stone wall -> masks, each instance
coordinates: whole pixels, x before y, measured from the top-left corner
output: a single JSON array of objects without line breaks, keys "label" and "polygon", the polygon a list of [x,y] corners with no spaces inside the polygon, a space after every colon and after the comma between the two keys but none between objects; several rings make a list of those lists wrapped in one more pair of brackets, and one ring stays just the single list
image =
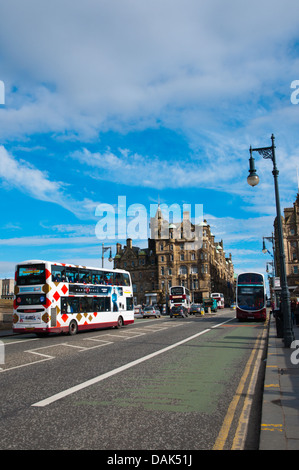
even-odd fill
[{"label": "stone wall", "polygon": [[13,307],[13,301],[11,300],[0,299],[0,329],[8,329],[12,328]]}]

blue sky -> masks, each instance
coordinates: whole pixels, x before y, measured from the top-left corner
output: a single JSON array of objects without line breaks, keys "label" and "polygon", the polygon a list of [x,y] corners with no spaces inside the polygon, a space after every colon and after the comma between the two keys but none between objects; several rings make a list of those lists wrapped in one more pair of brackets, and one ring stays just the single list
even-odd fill
[{"label": "blue sky", "polygon": [[[28,259],[45,259],[99,266],[101,262],[101,242],[109,245],[122,240],[99,240],[94,232],[97,224],[96,208],[105,203],[117,208],[118,196],[125,196],[127,205],[142,204],[149,211],[153,203],[203,205],[203,212],[217,240],[223,239],[225,252],[232,255],[236,272],[251,270],[265,271],[266,262],[272,258],[261,253],[262,237],[272,235],[275,210],[272,163],[255,154],[260,184],[253,189],[247,185],[249,147],[271,146],[271,133],[275,135],[282,209],[293,205],[298,189],[296,172],[299,162],[299,105],[291,103],[291,83],[299,78],[299,5],[297,0],[272,1],[212,0],[53,0],[11,0],[0,5],[0,80],[5,84],[5,105],[0,106],[0,199],[1,203],[0,278],[13,276],[15,263]],[[145,241],[133,240],[134,244],[144,246]]]}]

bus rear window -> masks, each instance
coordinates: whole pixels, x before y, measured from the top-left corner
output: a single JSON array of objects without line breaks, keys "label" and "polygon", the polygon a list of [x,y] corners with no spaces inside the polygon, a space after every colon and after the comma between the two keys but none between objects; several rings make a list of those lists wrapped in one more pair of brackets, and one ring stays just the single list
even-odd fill
[{"label": "bus rear window", "polygon": [[28,285],[45,284],[46,279],[45,276],[45,265],[43,264],[38,264],[34,265],[28,265],[18,266],[17,273],[17,284],[20,285]]}]

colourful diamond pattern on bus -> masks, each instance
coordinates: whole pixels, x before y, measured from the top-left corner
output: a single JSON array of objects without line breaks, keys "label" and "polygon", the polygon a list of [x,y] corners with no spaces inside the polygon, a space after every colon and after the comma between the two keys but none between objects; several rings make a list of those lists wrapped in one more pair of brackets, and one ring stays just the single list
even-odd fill
[{"label": "colourful diamond pattern on bus", "polygon": [[53,295],[53,297],[57,302],[59,300],[60,296],[60,295],[57,290]]},{"label": "colourful diamond pattern on bus", "polygon": [[65,296],[68,291],[68,287],[65,285],[63,285],[61,289],[61,291],[62,291]]},{"label": "colourful diamond pattern on bus", "polygon": [[62,322],[67,322],[68,318],[68,315],[67,314],[63,314],[61,317],[61,319],[64,321]]},{"label": "colourful diamond pattern on bus", "polygon": [[[84,266],[69,265],[62,263],[53,263],[46,261],[28,261],[18,265],[16,272],[15,296],[23,296],[21,309],[30,311],[28,300],[37,301],[36,305],[39,309],[36,314],[26,318],[26,322],[20,320],[17,310],[20,306],[14,298],[14,330],[24,330],[28,328],[43,331],[47,329],[67,332],[70,320],[76,320],[79,329],[91,325],[98,327],[112,326],[117,323],[118,316],[122,316],[125,324],[134,323],[133,308],[124,308],[133,305],[132,287],[129,273],[120,271],[115,274],[117,282],[112,301],[111,281],[114,277],[114,271],[104,270],[104,275],[102,270],[97,268],[88,268]],[[53,274],[55,266],[60,267],[67,266],[69,274],[66,270],[65,282],[58,281],[60,277]],[[35,276],[35,283],[30,279],[24,276]],[[111,306],[115,304],[118,309],[111,311]],[[55,271],[62,273],[61,269]],[[19,278],[21,282],[18,286]]]},{"label": "colourful diamond pattern on bus", "polygon": [[47,269],[45,269],[46,280],[47,279],[51,276],[51,271],[50,271]]}]

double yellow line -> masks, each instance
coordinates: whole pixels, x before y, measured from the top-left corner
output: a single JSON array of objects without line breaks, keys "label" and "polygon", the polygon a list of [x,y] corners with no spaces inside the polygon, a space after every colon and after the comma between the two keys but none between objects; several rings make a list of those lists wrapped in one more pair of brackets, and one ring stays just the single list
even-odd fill
[{"label": "double yellow line", "polygon": [[257,338],[250,356],[247,363],[235,394],[230,404],[220,431],[213,447],[213,450],[223,450],[236,412],[237,406],[241,397],[252,366],[252,364],[256,356],[255,364],[247,391],[239,421],[231,449],[232,450],[243,450],[246,437],[249,416],[252,403],[252,399],[257,379],[260,361],[263,351],[262,345],[267,333],[268,324],[268,320],[267,320],[262,331]]}]

